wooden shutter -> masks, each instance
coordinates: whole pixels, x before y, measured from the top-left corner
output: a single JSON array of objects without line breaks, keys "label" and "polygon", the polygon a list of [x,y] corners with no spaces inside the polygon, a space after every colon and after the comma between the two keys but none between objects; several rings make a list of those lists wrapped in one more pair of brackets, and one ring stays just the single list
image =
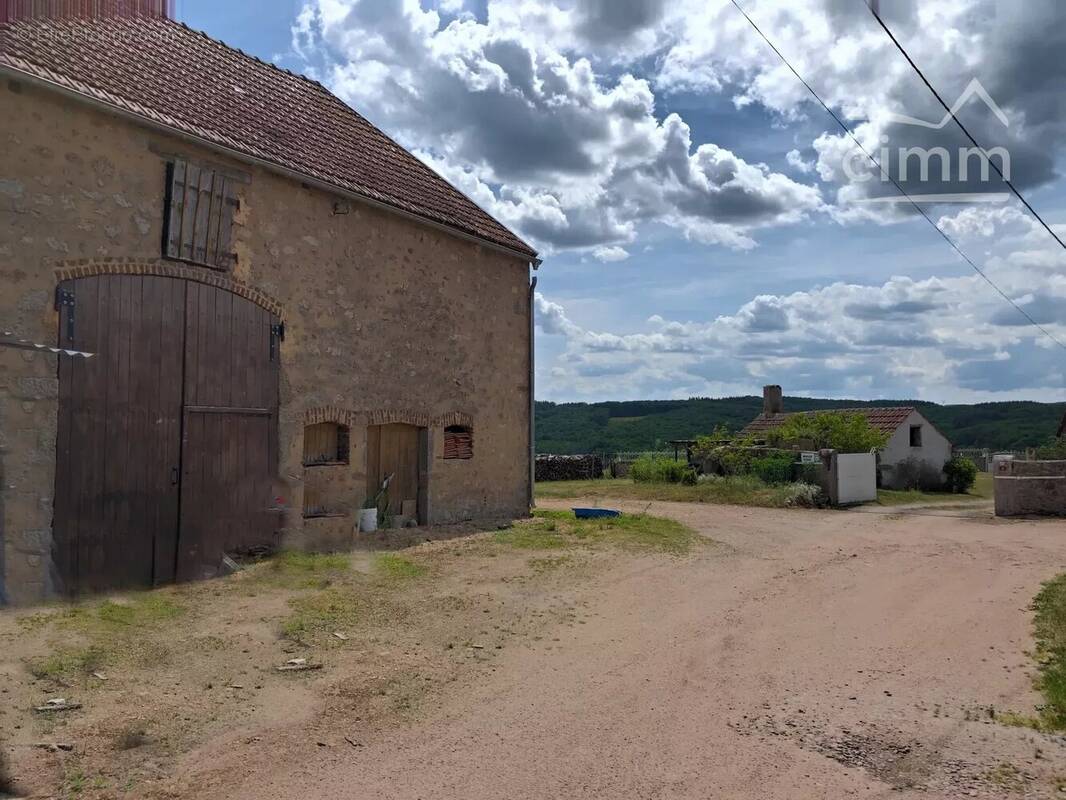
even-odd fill
[{"label": "wooden shutter", "polygon": [[444,432],[444,451],[443,458],[448,459],[470,459],[473,455],[472,429],[462,426],[448,426]]},{"label": "wooden shutter", "polygon": [[176,160],[169,164],[165,216],[164,257],[185,261],[220,270],[230,269],[236,258],[232,248],[232,227],[234,212],[238,205],[234,180],[220,172],[180,160]]}]

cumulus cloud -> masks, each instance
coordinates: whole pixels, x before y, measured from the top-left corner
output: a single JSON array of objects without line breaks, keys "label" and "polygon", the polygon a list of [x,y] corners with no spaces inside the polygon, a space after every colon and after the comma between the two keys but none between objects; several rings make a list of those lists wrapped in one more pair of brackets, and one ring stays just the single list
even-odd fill
[{"label": "cumulus cloud", "polygon": [[[629,383],[659,382],[661,396],[750,392],[765,382],[779,382],[792,392],[832,396],[891,397],[924,397],[952,401],[1060,387],[1066,378],[1066,364],[1060,348],[1010,306],[973,272],[953,277],[916,280],[900,275],[876,286],[841,282],[785,295],[760,295],[730,313],[706,320],[669,320],[658,314],[648,318],[645,331],[623,334],[589,330],[569,318],[562,306],[540,298],[552,310],[538,321],[543,333],[563,336],[567,354],[553,380],[572,391],[602,395],[608,378],[624,396]],[[1053,243],[1032,219],[1014,210],[972,207],[940,221],[969,248],[988,247],[987,274],[1060,341],[1066,341],[1066,259],[1056,255]],[[1059,270],[1035,273],[1025,265],[1038,253],[1059,264]],[[1029,243],[1034,250],[1015,250],[1017,243]],[[586,381],[594,368],[598,380]]]},{"label": "cumulus cloud", "polygon": [[628,251],[621,247],[615,246],[601,246],[593,249],[593,256],[602,263],[622,261],[628,259],[630,255]]},{"label": "cumulus cloud", "polygon": [[334,91],[409,146],[488,210],[545,248],[618,247],[634,241],[641,223],[662,223],[697,241],[737,248],[754,247],[754,232],[763,227],[792,224],[825,208],[818,188],[794,180],[710,142],[693,143],[690,126],[676,113],[659,118],[651,82],[624,71],[610,80],[597,73],[591,60],[561,48],[546,32],[569,31],[562,39],[594,49],[610,41],[631,39],[662,20],[667,4],[645,0],[605,3],[592,0],[564,8],[546,4],[491,2],[486,21],[467,14],[449,20],[413,0],[308,0],[293,28],[294,49],[317,69]]}]

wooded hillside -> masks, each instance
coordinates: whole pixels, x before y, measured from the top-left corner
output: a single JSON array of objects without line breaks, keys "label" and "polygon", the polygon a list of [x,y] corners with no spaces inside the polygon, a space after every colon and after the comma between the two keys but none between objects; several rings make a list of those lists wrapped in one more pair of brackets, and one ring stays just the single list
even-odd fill
[{"label": "wooded hillside", "polygon": [[[762,397],[747,396],[728,398],[693,398],[686,400],[605,402],[592,404],[536,402],[536,435],[538,452],[563,454],[601,452],[638,451],[664,448],[667,440],[691,438],[708,433],[720,423],[734,431],[739,430],[762,410]],[[945,405],[916,401],[884,400],[871,401],[831,400],[785,397],[785,411],[801,411],[864,406],[915,406],[957,446],[999,449],[1019,449],[1040,444],[1054,434],[1066,408],[1066,403],[1004,402],[969,405]]]}]

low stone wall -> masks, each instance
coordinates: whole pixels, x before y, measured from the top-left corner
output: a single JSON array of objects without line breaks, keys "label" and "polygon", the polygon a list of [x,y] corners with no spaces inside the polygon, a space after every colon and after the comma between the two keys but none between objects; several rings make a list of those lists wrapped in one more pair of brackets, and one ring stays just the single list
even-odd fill
[{"label": "low stone wall", "polygon": [[1066,460],[1049,460],[1037,461],[1013,460],[1008,462],[1009,466],[1009,475],[1016,477],[1061,477],[1066,476]]},{"label": "low stone wall", "polygon": [[1066,474],[1055,475],[1021,476],[1016,475],[1004,476],[997,475],[994,479],[995,507],[995,515],[1006,517],[1036,515],[1066,516]]}]

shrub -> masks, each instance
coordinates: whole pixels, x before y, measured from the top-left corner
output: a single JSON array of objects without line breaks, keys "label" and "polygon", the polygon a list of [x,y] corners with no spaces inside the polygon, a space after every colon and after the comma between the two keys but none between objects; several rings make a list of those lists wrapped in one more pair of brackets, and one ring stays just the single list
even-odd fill
[{"label": "shrub", "polygon": [[828,499],[819,486],[802,482],[790,483],[786,488],[788,492],[785,502],[786,506],[795,507],[820,508],[828,506]]},{"label": "shrub", "polygon": [[973,461],[968,458],[960,456],[955,456],[946,462],[943,468],[947,489],[955,493],[966,493],[971,489],[976,481],[977,473],[977,468]]},{"label": "shrub", "polygon": [[1050,438],[1042,445],[1035,450],[1035,458],[1043,460],[1055,460],[1066,459],[1066,435],[1059,437],[1054,437]]},{"label": "shrub", "polygon": [[[683,483],[695,482],[695,472],[687,463],[662,456],[642,456],[632,463],[630,474],[635,482]],[[691,479],[687,477],[691,473]]]},{"label": "shrub", "polygon": [[789,455],[771,455],[752,459],[750,463],[750,473],[769,484],[780,484],[789,483],[792,479],[793,458]]}]

